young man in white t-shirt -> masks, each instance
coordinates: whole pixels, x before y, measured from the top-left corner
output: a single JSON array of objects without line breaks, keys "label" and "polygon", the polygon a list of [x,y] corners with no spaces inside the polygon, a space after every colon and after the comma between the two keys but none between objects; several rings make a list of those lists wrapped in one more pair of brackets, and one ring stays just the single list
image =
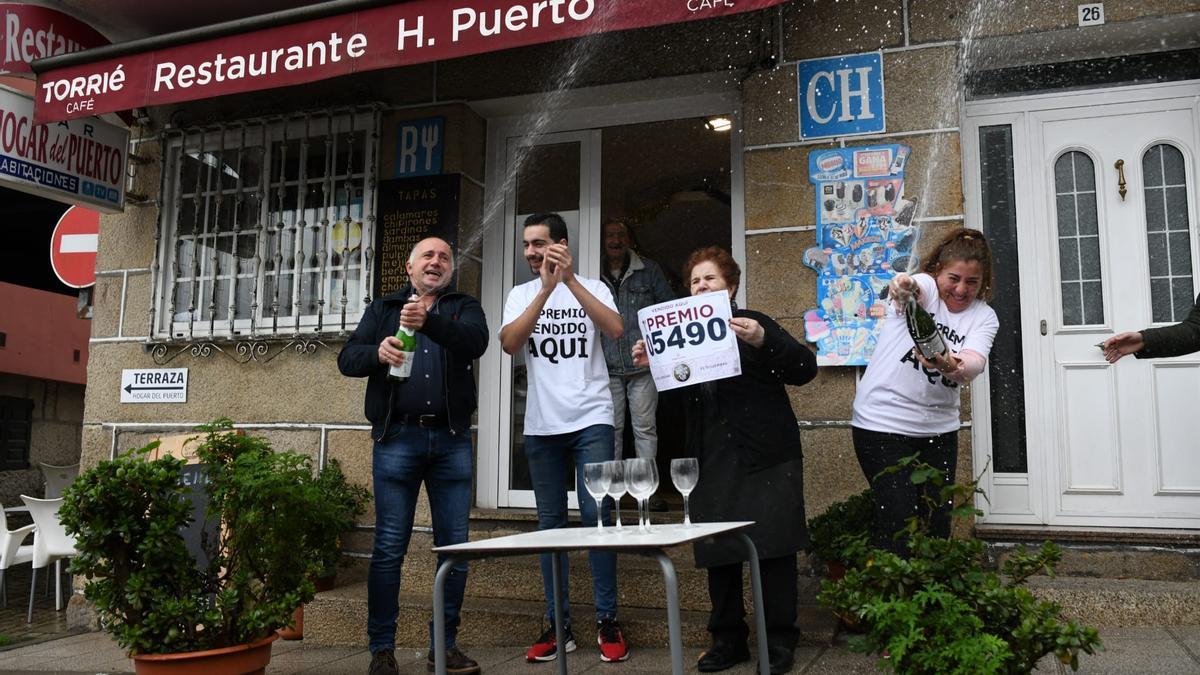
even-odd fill
[{"label": "young man in white t-shirt", "polygon": [[[569,457],[574,460],[578,495],[587,494],[583,479],[583,465],[613,459],[613,405],[606,362],[598,338],[597,329],[614,340],[623,334],[623,322],[608,288],[600,281],[574,275],[566,225],[558,214],[533,214],[524,222],[523,251],[535,279],[511,289],[505,304],[500,337],[503,350],[510,355],[525,349],[528,391],[524,423],[524,448],[536,500],[539,530],[559,528],[567,525],[567,488],[563,479]],[[603,661],[623,661],[629,652],[616,617],[616,562],[614,553],[593,551],[589,553],[598,626],[597,641]],[[553,602],[552,557],[544,553],[541,563],[549,626],[525,655],[530,662],[555,660],[558,655]],[[565,651],[575,650],[569,615],[567,555],[561,554],[560,591]],[[579,499],[582,524],[595,526],[598,515],[594,499]]]}]

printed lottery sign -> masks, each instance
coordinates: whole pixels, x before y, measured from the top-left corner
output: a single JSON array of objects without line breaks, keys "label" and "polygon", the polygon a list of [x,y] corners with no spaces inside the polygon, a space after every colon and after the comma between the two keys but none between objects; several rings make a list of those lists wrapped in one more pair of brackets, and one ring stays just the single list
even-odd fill
[{"label": "printed lottery sign", "polygon": [[662,303],[639,310],[638,317],[650,363],[651,372],[658,392],[734,376],[741,374],[740,358],[735,335],[728,325],[732,313],[727,293],[719,291]]}]

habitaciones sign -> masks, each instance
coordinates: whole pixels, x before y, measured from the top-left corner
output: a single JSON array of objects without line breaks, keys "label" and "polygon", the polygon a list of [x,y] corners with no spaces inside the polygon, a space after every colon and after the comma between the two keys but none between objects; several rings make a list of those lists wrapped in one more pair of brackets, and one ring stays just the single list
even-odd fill
[{"label": "habitaciones sign", "polygon": [[52,70],[38,76],[36,119],[43,122],[305,83],[358,72],[402,66],[560,40],[594,33],[637,28],[734,14],[775,6],[784,0],[727,0],[719,3],[696,0],[624,0],[620,3],[597,0],[417,0],[154,51]]},{"label": "habitaciones sign", "polygon": [[28,97],[0,88],[0,185],[66,203],[87,205],[104,212],[120,212],[123,208],[129,131],[96,119],[74,120],[42,125],[33,121],[33,103]]}]

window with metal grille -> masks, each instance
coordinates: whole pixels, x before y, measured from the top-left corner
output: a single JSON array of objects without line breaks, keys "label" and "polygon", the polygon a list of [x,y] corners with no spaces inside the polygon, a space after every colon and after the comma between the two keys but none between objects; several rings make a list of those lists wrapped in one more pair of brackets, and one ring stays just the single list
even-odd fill
[{"label": "window with metal grille", "polygon": [[376,110],[362,111],[329,111],[231,123],[214,128],[173,130],[164,137],[164,176],[159,245],[154,269],[157,295],[152,329],[154,338],[185,341],[219,339],[252,340],[345,333],[353,329],[370,298],[379,116]]},{"label": "window with metal grille", "polygon": [[31,439],[33,401],[28,399],[4,396],[0,396],[0,470],[17,470],[28,469]]}]

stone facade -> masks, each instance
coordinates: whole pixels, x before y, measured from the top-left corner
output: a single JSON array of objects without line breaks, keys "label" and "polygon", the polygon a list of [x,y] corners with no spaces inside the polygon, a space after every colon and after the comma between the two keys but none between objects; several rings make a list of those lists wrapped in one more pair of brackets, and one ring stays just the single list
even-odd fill
[{"label": "stone facade", "polygon": [[[887,135],[844,139],[846,145],[902,142],[913,147],[906,192],[923,195],[925,243],[947,227],[961,227],[964,209],[959,131],[960,77],[967,63],[960,40],[1074,30],[1077,3],[982,3],[982,12],[963,0],[906,0],[831,2],[795,0],[778,10],[600,36],[347,77],[300,87],[239,95],[150,111],[155,126],[145,128],[134,152],[151,161],[138,166],[132,193],[160,195],[158,132],[167,124],[190,125],[375,100],[389,105],[380,142],[381,176],[390,176],[395,121],[437,115],[446,118],[445,172],[461,174],[461,242],[483,224],[487,120],[473,109],[474,101],[538,93],[560,80],[566,63],[578,65],[573,89],[717,71],[740,93],[743,153],[745,216],[745,282],[749,306],[774,316],[795,335],[803,335],[802,313],[815,304],[815,274],[800,262],[804,250],[814,244],[814,192],[806,174],[809,153],[841,144],[833,141],[801,142],[797,129],[796,60],[882,50],[887,96]],[[340,377],[335,365],[336,338],[313,354],[287,354],[266,364],[240,364],[219,354],[203,359],[180,356],[171,366],[191,369],[187,404],[122,405],[117,396],[121,369],[156,367],[145,346],[154,296],[150,272],[156,254],[157,202],[102,219],[93,335],[82,439],[82,454],[85,465],[154,436],[222,416],[259,428],[282,446],[341,460],[352,480],[370,485],[370,441],[362,415],[363,382]],[[834,424],[805,426],[806,492],[810,516],[865,486],[851,446],[848,425],[856,378],[851,368],[825,368],[815,382],[790,393],[801,421]],[[1106,3],[1109,23],[1117,27],[1200,10],[1197,0]],[[459,259],[460,285],[469,292],[480,293],[485,260]],[[972,475],[969,428],[960,435],[960,479]],[[774,53],[780,58],[774,68],[763,66]],[[480,397],[499,397],[499,391],[480,391]]]}]

